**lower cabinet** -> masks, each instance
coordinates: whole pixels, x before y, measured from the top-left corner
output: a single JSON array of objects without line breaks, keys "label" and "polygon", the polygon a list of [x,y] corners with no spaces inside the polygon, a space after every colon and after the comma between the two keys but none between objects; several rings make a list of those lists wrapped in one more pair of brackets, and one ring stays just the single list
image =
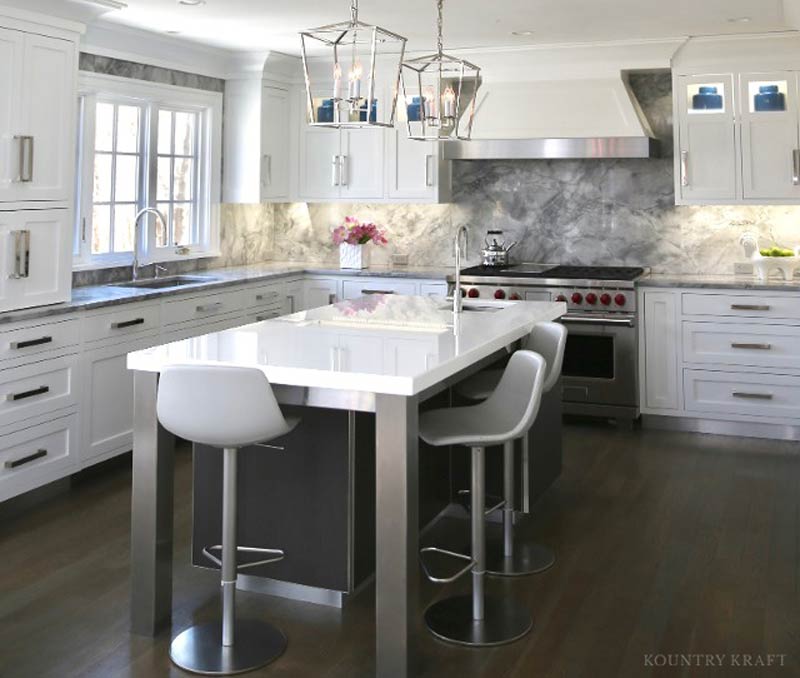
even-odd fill
[{"label": "lower cabinet", "polygon": [[133,373],[127,369],[127,356],[129,352],[145,349],[159,343],[159,335],[155,334],[121,344],[89,347],[84,351],[82,372],[84,379],[82,408],[82,438],[81,461],[84,465],[98,462],[116,454],[130,450],[132,446],[133,414]]},{"label": "lower cabinet", "polygon": [[642,293],[640,308],[644,309],[644,319],[641,330],[640,363],[640,373],[646,377],[642,379],[642,409],[676,410],[680,409],[680,396],[681,386],[679,373],[678,354],[679,324],[678,307],[679,297],[671,292],[647,290]]},{"label": "lower cabinet", "polygon": [[335,278],[331,279],[307,279],[304,284],[304,305],[305,309],[311,309],[337,302],[339,299],[339,289],[340,281]]}]

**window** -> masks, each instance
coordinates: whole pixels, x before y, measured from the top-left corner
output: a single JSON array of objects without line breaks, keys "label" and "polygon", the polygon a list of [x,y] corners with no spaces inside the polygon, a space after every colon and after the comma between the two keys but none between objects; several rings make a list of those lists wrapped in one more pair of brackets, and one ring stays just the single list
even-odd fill
[{"label": "window", "polygon": [[87,268],[130,264],[136,236],[135,216],[143,207],[155,207],[163,216],[163,221],[147,216],[142,218],[139,239],[140,262],[147,263],[190,257],[212,256],[218,253],[218,226],[212,219],[212,205],[220,200],[221,95],[182,88],[113,77],[81,73],[81,86],[77,199],[78,209],[75,236],[75,267]]}]

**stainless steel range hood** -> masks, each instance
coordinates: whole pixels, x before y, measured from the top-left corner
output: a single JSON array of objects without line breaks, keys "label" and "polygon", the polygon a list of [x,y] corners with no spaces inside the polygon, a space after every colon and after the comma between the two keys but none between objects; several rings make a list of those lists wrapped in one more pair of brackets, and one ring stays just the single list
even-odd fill
[{"label": "stainless steel range hood", "polygon": [[658,143],[624,75],[614,77],[485,85],[485,91],[480,98],[472,140],[467,142],[447,142],[444,148],[445,158],[463,160],[532,159],[649,158],[658,156]]}]

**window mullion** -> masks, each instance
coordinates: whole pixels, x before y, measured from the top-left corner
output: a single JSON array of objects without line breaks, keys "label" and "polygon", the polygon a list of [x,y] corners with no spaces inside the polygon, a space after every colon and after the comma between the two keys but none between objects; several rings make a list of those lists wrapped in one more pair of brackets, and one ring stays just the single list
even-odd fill
[{"label": "window mullion", "polygon": [[[157,104],[152,103],[147,106],[147,142],[146,159],[148,183],[147,205],[157,209],[157,197],[158,135],[158,119],[159,108]],[[155,221],[148,218],[145,222],[147,225],[146,242],[142,244],[149,260],[153,258],[157,246],[156,231],[157,226]]]},{"label": "window mullion", "polygon": [[112,123],[111,163],[110,207],[109,212],[109,253],[115,253],[115,247],[114,236],[115,234],[115,220],[116,212],[115,208],[116,194],[116,177],[118,122],[119,104],[114,104]]}]

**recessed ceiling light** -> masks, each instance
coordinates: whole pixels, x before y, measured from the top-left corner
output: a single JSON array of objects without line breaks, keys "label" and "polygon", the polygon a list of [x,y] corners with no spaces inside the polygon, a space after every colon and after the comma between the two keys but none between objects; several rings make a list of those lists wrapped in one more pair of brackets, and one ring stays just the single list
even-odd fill
[{"label": "recessed ceiling light", "polygon": [[531,30],[519,30],[517,31],[512,31],[511,34],[515,36],[532,36],[535,32]]},{"label": "recessed ceiling light", "polygon": [[748,23],[752,21],[751,17],[747,16],[743,16],[741,17],[737,17],[729,18],[728,21],[730,23]]},{"label": "recessed ceiling light", "polygon": [[196,7],[197,6],[201,6],[206,4],[206,0],[178,0],[178,4],[186,6]]}]

